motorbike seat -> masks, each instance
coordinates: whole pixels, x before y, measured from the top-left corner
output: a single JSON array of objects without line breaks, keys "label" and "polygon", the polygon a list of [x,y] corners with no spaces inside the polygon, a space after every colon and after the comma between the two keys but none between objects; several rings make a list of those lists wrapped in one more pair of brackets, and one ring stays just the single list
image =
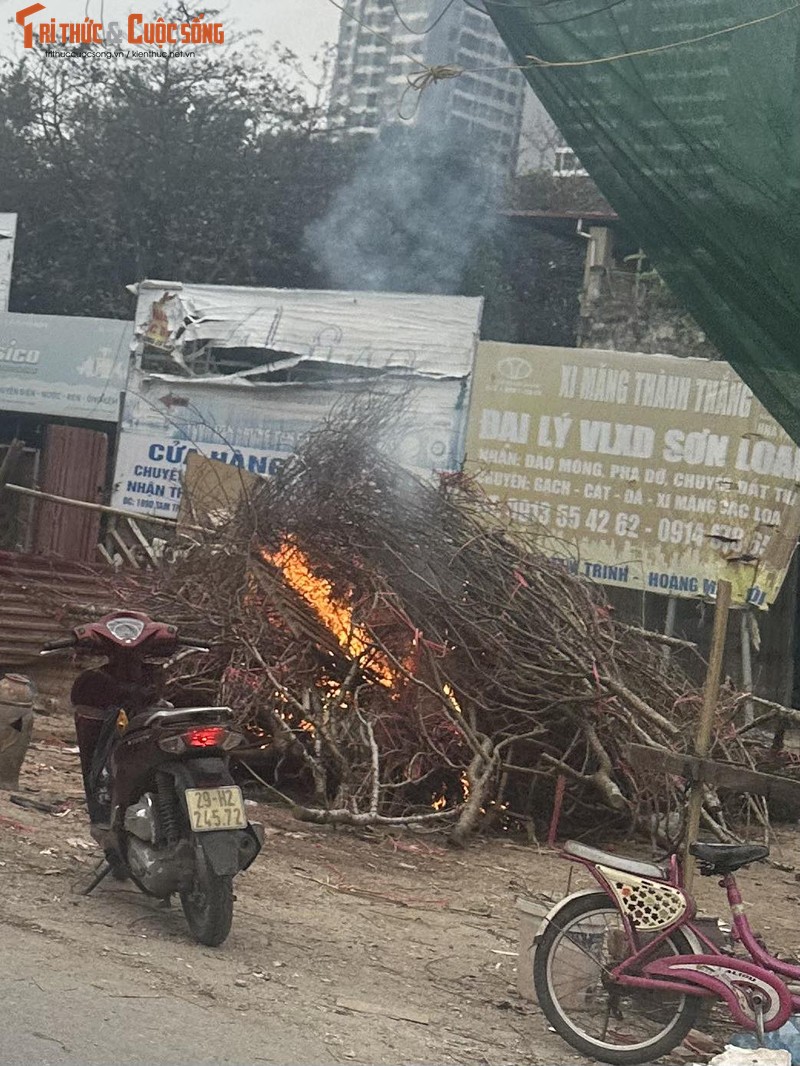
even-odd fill
[{"label": "motorbike seat", "polygon": [[129,722],[126,733],[147,728],[155,724],[164,725],[178,724],[183,721],[190,722],[204,721],[213,724],[229,723],[234,714],[229,707],[201,707],[179,708],[161,705],[149,708],[135,715]]},{"label": "motorbike seat", "polygon": [[568,855],[586,861],[595,865],[601,865],[619,871],[650,879],[661,880],[668,880],[668,870],[664,867],[649,862],[623,857],[588,846],[575,841],[567,841],[564,845],[562,850]]},{"label": "motorbike seat", "polygon": [[692,856],[698,859],[701,874],[708,876],[729,874],[753,863],[767,858],[770,853],[769,847],[762,845],[731,845],[719,843],[695,842],[689,849]]}]

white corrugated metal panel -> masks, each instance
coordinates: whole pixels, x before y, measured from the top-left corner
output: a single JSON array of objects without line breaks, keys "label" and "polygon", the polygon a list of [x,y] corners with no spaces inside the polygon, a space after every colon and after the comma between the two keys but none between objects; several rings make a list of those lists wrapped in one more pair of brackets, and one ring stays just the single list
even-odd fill
[{"label": "white corrugated metal panel", "polygon": [[482,312],[481,298],[396,293],[302,290],[196,285],[149,281],[139,284],[135,331],[140,338],[160,319],[160,328],[170,331],[160,343],[178,352],[185,341],[210,341],[214,348],[252,348],[291,353],[309,361],[363,367],[375,370],[400,370],[440,377],[464,377],[471,372]]}]

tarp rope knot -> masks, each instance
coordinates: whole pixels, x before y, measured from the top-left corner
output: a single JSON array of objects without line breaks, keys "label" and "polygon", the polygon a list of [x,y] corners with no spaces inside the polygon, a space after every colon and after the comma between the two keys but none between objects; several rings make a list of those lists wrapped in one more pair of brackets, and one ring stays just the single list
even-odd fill
[{"label": "tarp rope knot", "polygon": [[455,65],[435,65],[429,67],[418,75],[408,75],[408,83],[411,88],[420,93],[433,83],[457,77],[463,73],[463,68]]}]

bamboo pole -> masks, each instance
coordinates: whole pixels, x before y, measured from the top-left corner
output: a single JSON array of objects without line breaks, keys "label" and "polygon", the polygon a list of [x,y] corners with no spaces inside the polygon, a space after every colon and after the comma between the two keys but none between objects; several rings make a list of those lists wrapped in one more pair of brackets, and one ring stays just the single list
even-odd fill
[{"label": "bamboo pole", "polygon": [[[721,579],[717,585],[714,621],[709,659],[705,682],[703,704],[694,745],[696,757],[703,759],[708,755],[719,694],[732,589],[731,582]],[[696,781],[692,784],[687,811],[684,862],[684,886],[687,893],[691,893],[695,869],[695,861],[689,850],[698,835],[704,795],[703,781]]]},{"label": "bamboo pole", "polygon": [[[123,517],[127,519],[132,518],[136,520],[159,524],[176,530],[177,524],[176,519],[170,519],[159,516],[138,513],[134,514],[124,510],[88,501],[77,500],[48,493],[13,484],[9,483],[2,486],[2,490],[55,503]],[[186,528],[201,532],[207,532],[205,528],[194,526],[187,526]]]}]

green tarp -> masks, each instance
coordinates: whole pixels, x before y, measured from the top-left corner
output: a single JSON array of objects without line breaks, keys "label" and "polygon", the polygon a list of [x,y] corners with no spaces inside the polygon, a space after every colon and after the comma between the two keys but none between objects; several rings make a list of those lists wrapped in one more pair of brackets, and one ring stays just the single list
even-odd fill
[{"label": "green tarp", "polygon": [[[526,77],[595,181],[667,281],[722,353],[799,444],[800,435],[800,4],[781,0],[486,0],[486,7]],[[542,67],[528,57],[574,65]]]}]

